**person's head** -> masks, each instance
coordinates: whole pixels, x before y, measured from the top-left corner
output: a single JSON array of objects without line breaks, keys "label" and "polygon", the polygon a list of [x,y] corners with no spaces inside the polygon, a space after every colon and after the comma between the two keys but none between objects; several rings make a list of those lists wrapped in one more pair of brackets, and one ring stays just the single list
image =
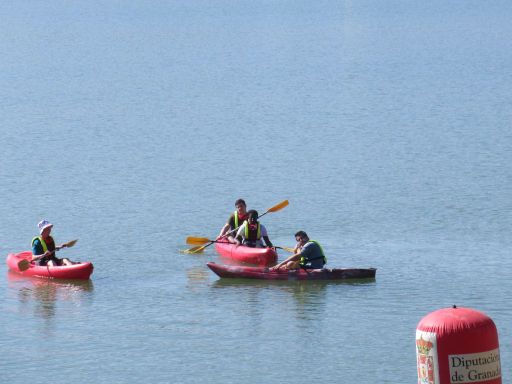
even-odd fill
[{"label": "person's head", "polygon": [[295,237],[296,241],[302,245],[308,242],[309,240],[309,238],[306,232],[302,231],[298,231],[295,235]]},{"label": "person's head", "polygon": [[237,212],[241,215],[245,215],[246,211],[246,204],[244,200],[243,199],[239,199],[235,201],[235,205]]},{"label": "person's head", "polygon": [[248,213],[248,219],[249,224],[253,224],[257,223],[258,219],[259,216],[257,211],[255,210],[250,210],[246,213]]},{"label": "person's head", "polygon": [[38,223],[38,227],[40,235],[44,238],[48,237],[50,233],[53,226],[49,221],[43,219]]}]

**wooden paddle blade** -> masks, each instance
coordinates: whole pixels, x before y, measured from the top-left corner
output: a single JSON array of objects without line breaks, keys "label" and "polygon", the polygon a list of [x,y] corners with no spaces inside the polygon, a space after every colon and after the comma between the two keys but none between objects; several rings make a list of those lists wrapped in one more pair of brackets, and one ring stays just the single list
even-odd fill
[{"label": "wooden paddle blade", "polygon": [[190,254],[201,253],[203,252],[206,247],[207,246],[197,246],[195,247],[194,247],[184,251],[184,253]]},{"label": "wooden paddle blade", "polygon": [[25,259],[23,259],[19,261],[17,266],[20,272],[26,271],[30,266],[30,264],[29,260]]},{"label": "wooden paddle blade", "polygon": [[288,200],[285,200],[280,203],[274,206],[267,210],[267,212],[276,212],[282,209],[288,205],[289,204]]},{"label": "wooden paddle blade", "polygon": [[200,245],[205,244],[209,242],[213,242],[213,241],[207,238],[199,237],[187,237],[186,239],[186,243],[189,244],[196,245]]},{"label": "wooden paddle blade", "polygon": [[75,239],[70,241],[66,243],[65,242],[65,246],[69,248],[69,247],[73,247],[76,243],[78,240],[79,239]]},{"label": "wooden paddle blade", "polygon": [[197,253],[193,251],[200,247],[198,246],[196,247],[194,247],[190,249],[179,250],[180,253],[188,254],[191,253]]}]

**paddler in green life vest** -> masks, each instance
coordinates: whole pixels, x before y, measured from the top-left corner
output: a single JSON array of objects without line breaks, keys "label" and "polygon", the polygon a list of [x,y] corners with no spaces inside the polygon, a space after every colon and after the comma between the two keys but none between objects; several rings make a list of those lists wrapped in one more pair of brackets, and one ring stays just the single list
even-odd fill
[{"label": "paddler in green life vest", "polygon": [[294,254],[282,262],[269,269],[272,270],[276,270],[283,268],[291,270],[300,268],[309,269],[321,269],[326,264],[327,260],[320,244],[314,240],[310,240],[308,235],[303,231],[298,231],[295,235],[295,237],[297,244],[294,250]]},{"label": "paddler in green life vest", "polygon": [[[250,210],[248,213],[248,219],[242,224],[237,233],[235,239],[235,244],[239,245],[242,244],[246,246],[253,247],[261,248],[266,247],[273,247],[273,246],[268,236],[266,228],[258,222],[258,212],[254,210]],[[263,239],[265,244],[264,245],[262,239]]]},{"label": "paddler in green life vest", "polygon": [[236,210],[229,218],[227,222],[223,227],[220,232],[218,238],[222,237],[228,234],[226,238],[227,238],[230,243],[235,243],[235,238],[234,233],[243,223],[248,218],[248,214],[245,201],[243,199],[239,199],[235,201],[235,206]]},{"label": "paddler in green life vest", "polygon": [[32,240],[32,249],[33,259],[37,265],[44,266],[53,266],[72,265],[73,263],[67,258],[60,259],[55,256],[55,251],[67,246],[66,243],[56,247],[54,240],[50,234],[53,225],[46,220],[43,220],[38,223],[38,228],[41,235],[36,237]]}]

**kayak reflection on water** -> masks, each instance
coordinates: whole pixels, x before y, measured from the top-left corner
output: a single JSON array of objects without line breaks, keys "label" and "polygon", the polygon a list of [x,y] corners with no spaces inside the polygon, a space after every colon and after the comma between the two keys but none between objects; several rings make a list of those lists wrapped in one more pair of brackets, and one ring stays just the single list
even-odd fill
[{"label": "kayak reflection on water", "polygon": [[38,316],[45,319],[53,318],[56,314],[58,301],[80,304],[89,299],[94,289],[92,280],[87,280],[43,279],[35,277],[26,277],[10,270],[7,275],[10,290],[16,291],[20,307],[29,307],[33,306],[34,313]]}]

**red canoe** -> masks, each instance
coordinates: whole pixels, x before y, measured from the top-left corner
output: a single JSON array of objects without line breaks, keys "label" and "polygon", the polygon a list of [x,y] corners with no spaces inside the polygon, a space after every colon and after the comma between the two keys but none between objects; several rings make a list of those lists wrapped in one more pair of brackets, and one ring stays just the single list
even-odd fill
[{"label": "red canoe", "polygon": [[31,262],[28,269],[24,271],[20,271],[18,267],[19,262],[24,259],[31,260],[32,256],[32,251],[25,251],[16,254],[12,253],[8,255],[6,261],[9,268],[11,270],[25,276],[41,277],[46,278],[71,279],[76,279],[85,280],[89,279],[93,271],[93,265],[89,262],[83,262],[68,266],[38,266]]},{"label": "red canoe", "polygon": [[210,262],[206,264],[213,272],[222,278],[241,278],[271,280],[333,280],[356,279],[364,279],[375,278],[376,272],[376,268],[360,269],[353,268],[333,269],[308,269],[307,271],[303,269],[295,270],[287,270],[281,269],[277,271],[269,271],[269,268],[261,267],[231,266],[218,264]]},{"label": "red canoe", "polygon": [[237,262],[251,264],[261,266],[268,266],[275,265],[277,262],[278,256],[275,250],[271,248],[254,248],[241,245],[240,246],[224,241],[215,242],[215,247],[218,253],[223,257]]}]

